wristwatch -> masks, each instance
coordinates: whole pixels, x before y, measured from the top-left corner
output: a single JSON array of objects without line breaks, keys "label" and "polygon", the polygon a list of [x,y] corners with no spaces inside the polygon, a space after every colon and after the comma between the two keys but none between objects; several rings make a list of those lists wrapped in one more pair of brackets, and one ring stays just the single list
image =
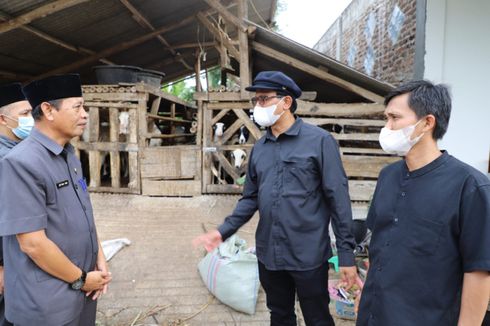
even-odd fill
[{"label": "wristwatch", "polygon": [[81,290],[83,287],[85,283],[87,274],[83,269],[81,277],[70,284],[71,289],[76,290]]}]

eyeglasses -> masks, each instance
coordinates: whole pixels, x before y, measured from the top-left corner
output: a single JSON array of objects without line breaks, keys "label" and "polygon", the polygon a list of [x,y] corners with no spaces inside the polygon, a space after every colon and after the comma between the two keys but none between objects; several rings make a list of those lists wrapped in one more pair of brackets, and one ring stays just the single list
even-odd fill
[{"label": "eyeglasses", "polygon": [[260,95],[262,96],[253,97],[251,98],[251,102],[254,106],[258,103],[261,105],[263,105],[271,99],[274,98],[282,98],[285,96],[279,95],[272,96]]}]

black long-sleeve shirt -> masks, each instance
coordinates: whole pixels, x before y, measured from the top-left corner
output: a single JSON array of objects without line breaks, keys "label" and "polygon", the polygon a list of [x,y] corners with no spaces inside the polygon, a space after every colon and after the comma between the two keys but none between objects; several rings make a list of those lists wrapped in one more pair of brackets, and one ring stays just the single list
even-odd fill
[{"label": "black long-sleeve shirt", "polygon": [[270,270],[294,270],[298,271],[314,269],[327,261],[332,255],[329,233],[329,224],[332,217],[340,266],[350,266],[354,264],[354,239],[351,233],[352,212],[348,189],[348,181],[342,165],[337,143],[329,133],[320,128],[305,123],[298,117],[295,122],[287,131],[276,138],[269,129],[266,135],[257,141],[251,152],[243,195],[233,212],[218,229],[224,240],[232,235],[259,210],[260,218],[256,233],[256,248],[258,259]]}]

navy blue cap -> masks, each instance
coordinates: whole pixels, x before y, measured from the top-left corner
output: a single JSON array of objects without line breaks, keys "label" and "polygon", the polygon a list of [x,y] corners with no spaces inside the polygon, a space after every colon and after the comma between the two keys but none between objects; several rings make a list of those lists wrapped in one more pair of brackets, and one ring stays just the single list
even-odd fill
[{"label": "navy blue cap", "polygon": [[78,74],[68,74],[64,75],[57,75],[34,81],[30,83],[23,88],[23,92],[33,108],[44,102],[66,98],[75,97],[82,97],[82,92],[80,78]]},{"label": "navy blue cap", "polygon": [[1,107],[17,102],[21,101],[25,101],[26,99],[22,91],[22,85],[19,83],[12,83],[6,85],[0,86],[0,107]]},{"label": "navy blue cap", "polygon": [[253,85],[245,88],[247,91],[268,90],[272,90],[280,92],[286,93],[295,99],[300,97],[302,93],[301,89],[298,86],[292,79],[283,73],[279,71],[263,71],[258,73],[253,82]]}]

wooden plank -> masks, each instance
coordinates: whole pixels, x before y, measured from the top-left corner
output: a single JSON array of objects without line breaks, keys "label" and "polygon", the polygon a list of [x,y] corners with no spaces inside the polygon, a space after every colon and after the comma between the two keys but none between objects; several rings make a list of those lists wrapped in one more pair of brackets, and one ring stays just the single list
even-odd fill
[{"label": "wooden plank", "polygon": [[176,134],[162,134],[152,133],[148,133],[143,137],[147,138],[151,138],[168,139],[183,137],[192,137],[196,135],[192,133]]},{"label": "wooden plank", "polygon": [[201,182],[198,180],[156,180],[144,178],[142,180],[142,194],[148,196],[199,196],[201,193]]},{"label": "wooden plank", "polygon": [[100,129],[99,118],[99,111],[98,107],[90,107],[88,112],[89,116],[89,129],[90,127],[89,134],[89,141],[92,142],[98,142],[99,140],[99,133]]},{"label": "wooden plank", "polygon": [[349,188],[349,193],[351,201],[369,201],[374,193],[376,185],[376,181],[366,181],[348,180]]},{"label": "wooden plank", "polygon": [[239,178],[240,177],[237,173],[234,168],[225,157],[222,152],[216,152],[212,154],[215,160],[216,160],[220,163],[222,168],[235,180]]},{"label": "wooden plank", "polygon": [[255,125],[255,123],[251,121],[248,115],[242,110],[238,109],[233,110],[238,117],[243,123],[247,128],[252,136],[257,140],[261,138],[262,137],[262,133],[259,128]]},{"label": "wooden plank", "polygon": [[385,108],[383,104],[369,103],[320,103],[297,100],[298,107],[295,113],[301,116],[318,116],[341,117],[357,117],[375,115],[383,114]]},{"label": "wooden plank", "polygon": [[217,42],[221,41],[221,44],[225,46],[231,56],[233,56],[236,60],[240,61],[240,56],[239,52],[235,47],[230,41],[230,39],[228,35],[221,31],[200,12],[196,16],[200,23],[213,34]]},{"label": "wooden plank", "polygon": [[88,188],[90,192],[103,193],[116,193],[135,194],[140,194],[140,192],[138,189],[124,188],[103,187],[102,187],[90,187]]},{"label": "wooden plank", "polygon": [[17,81],[21,80],[25,80],[34,77],[31,75],[5,70],[1,69],[3,70],[0,70],[0,76],[1,76],[8,79]]},{"label": "wooden plank", "polygon": [[302,93],[300,97],[297,99],[301,100],[308,101],[313,101],[315,100],[317,96],[317,92],[315,91],[302,91]]},{"label": "wooden plank", "polygon": [[303,121],[311,124],[316,125],[335,124],[345,126],[345,125],[354,126],[363,126],[382,127],[387,123],[383,120],[360,119],[346,119],[326,118],[303,118]]},{"label": "wooden plank", "polygon": [[386,152],[379,148],[366,148],[348,147],[340,147],[340,151],[343,155],[344,153],[359,154],[385,154],[386,156]]},{"label": "wooden plank", "polygon": [[213,110],[234,109],[251,109],[253,108],[252,104],[248,101],[246,102],[217,102],[209,103],[207,109]]},{"label": "wooden plank", "polygon": [[138,92],[147,93],[160,97],[173,103],[179,104],[183,106],[192,108],[196,108],[196,107],[193,103],[187,102],[172,94],[162,91],[160,88],[156,87],[143,83],[139,83],[135,85],[135,87]]},{"label": "wooden plank", "polygon": [[[251,72],[249,68],[249,56],[248,35],[245,28],[245,30],[239,29],[238,33],[239,47],[240,81],[240,88],[241,98],[245,99],[249,98],[249,92],[245,88],[251,84]],[[248,19],[248,0],[238,0],[238,18],[242,23],[244,19]]]},{"label": "wooden plank", "polygon": [[128,187],[128,188],[135,189],[139,189],[139,184],[138,157],[138,153],[136,152],[129,152],[128,155],[129,180]]},{"label": "wooden plank", "polygon": [[[204,0],[208,5],[216,10],[227,22],[232,24],[240,30],[240,31],[245,32],[247,31],[247,27],[241,18],[237,17],[234,15],[224,6],[217,0]],[[239,3],[239,9],[240,7],[240,1]]]},{"label": "wooden plank", "polygon": [[[119,101],[137,102],[142,99],[146,100],[149,94],[139,93],[121,93],[111,92],[109,93],[83,93],[84,100],[88,102],[93,101],[93,102],[100,101],[114,102]],[[131,106],[127,107],[131,109]]]},{"label": "wooden plank", "polygon": [[[213,118],[211,122],[211,126],[213,126],[222,119],[225,115],[231,111],[230,109],[223,109],[214,117]],[[209,106],[211,104],[208,104],[208,108]]]},{"label": "wooden plank", "polygon": [[[140,108],[138,109],[132,109],[128,110],[129,116],[129,132],[128,139],[129,143],[138,143],[138,115],[140,115],[140,121],[145,121],[145,120],[141,120],[141,115],[146,119],[145,112],[146,114],[146,108]],[[144,123],[140,123],[139,126],[143,130],[139,132],[145,132],[146,130],[146,124]]]},{"label": "wooden plank", "polygon": [[349,91],[353,92],[363,97],[376,103],[383,103],[383,97],[377,94],[331,74],[301,61],[258,42],[252,42],[252,47],[257,51],[267,56],[301,70],[316,77],[331,83]]},{"label": "wooden plank", "polygon": [[92,187],[99,187],[101,183],[100,172],[101,165],[101,161],[100,152],[98,151],[90,151],[88,152],[89,156],[89,165],[90,181],[89,186]]},{"label": "wooden plank", "polygon": [[[211,124],[212,118],[212,111],[207,109],[207,103],[203,103],[203,111],[202,109],[203,117],[203,144],[205,147],[212,145],[212,122]],[[207,185],[211,183],[212,181],[211,167],[212,163],[212,157],[210,153],[203,153],[202,156],[201,172],[202,182],[202,192],[205,192]]]},{"label": "wooden plank", "polygon": [[148,148],[144,150],[141,161],[141,178],[152,178],[156,177],[161,178],[167,178],[178,179],[182,177],[181,172],[181,160],[180,149],[175,149],[171,147],[167,148]]},{"label": "wooden plank", "polygon": [[331,132],[333,133],[330,134],[337,140],[342,140],[363,141],[378,141],[379,139],[379,134],[377,133],[352,133],[346,134],[340,133],[340,134]]},{"label": "wooden plank", "polygon": [[[120,188],[120,153],[117,151],[110,151],[111,186],[114,188]],[[109,108],[110,136],[110,141],[113,143],[117,143],[119,139],[119,110],[116,108]]]},{"label": "wooden plank", "polygon": [[150,111],[152,115],[157,115],[158,113],[159,108],[161,101],[162,98],[159,96],[157,96],[153,101],[151,105],[151,109]]},{"label": "wooden plank", "polygon": [[69,8],[82,3],[90,1],[91,0],[56,0],[58,1],[51,2],[12,19],[6,22],[0,23],[0,34],[4,33],[17,28],[21,26],[26,25],[37,19],[42,18],[65,9]]},{"label": "wooden plank", "polygon": [[133,108],[137,108],[137,104],[121,102],[112,102],[92,101],[85,101],[84,104],[85,107],[93,107],[91,106],[99,107],[99,109],[118,108],[128,109]]},{"label": "wooden plank", "polygon": [[208,184],[205,189],[205,193],[212,194],[242,194],[243,190],[243,186],[234,185],[228,184],[224,185]]},{"label": "wooden plank", "polygon": [[234,134],[238,131],[240,127],[244,124],[242,120],[241,119],[237,119],[232,125],[228,127],[221,138],[219,138],[219,144],[224,144],[229,140],[230,140],[233,135]]},{"label": "wooden plank", "polygon": [[377,178],[381,169],[389,164],[393,163],[400,160],[400,157],[377,156],[344,155],[342,157],[342,162],[346,173],[348,177],[356,177]]},{"label": "wooden plank", "polygon": [[96,151],[109,152],[113,151],[124,152],[138,152],[138,144],[124,143],[97,142],[91,143],[83,142],[79,142],[75,144],[79,150],[92,151]]},{"label": "wooden plank", "polygon": [[[190,124],[193,122],[189,120],[188,120],[173,118],[156,115],[148,113],[147,114],[147,118],[155,120],[167,121],[176,122],[174,123]],[[175,112],[174,113],[175,115]]]},{"label": "wooden plank", "polygon": [[[213,101],[217,101],[217,102],[221,101],[226,102],[226,101],[235,102],[243,102],[244,99],[241,98],[241,94],[237,92],[196,92],[193,96],[194,100]],[[251,96],[250,93],[249,96],[244,100],[250,100]],[[251,107],[251,104],[248,105]]]}]

